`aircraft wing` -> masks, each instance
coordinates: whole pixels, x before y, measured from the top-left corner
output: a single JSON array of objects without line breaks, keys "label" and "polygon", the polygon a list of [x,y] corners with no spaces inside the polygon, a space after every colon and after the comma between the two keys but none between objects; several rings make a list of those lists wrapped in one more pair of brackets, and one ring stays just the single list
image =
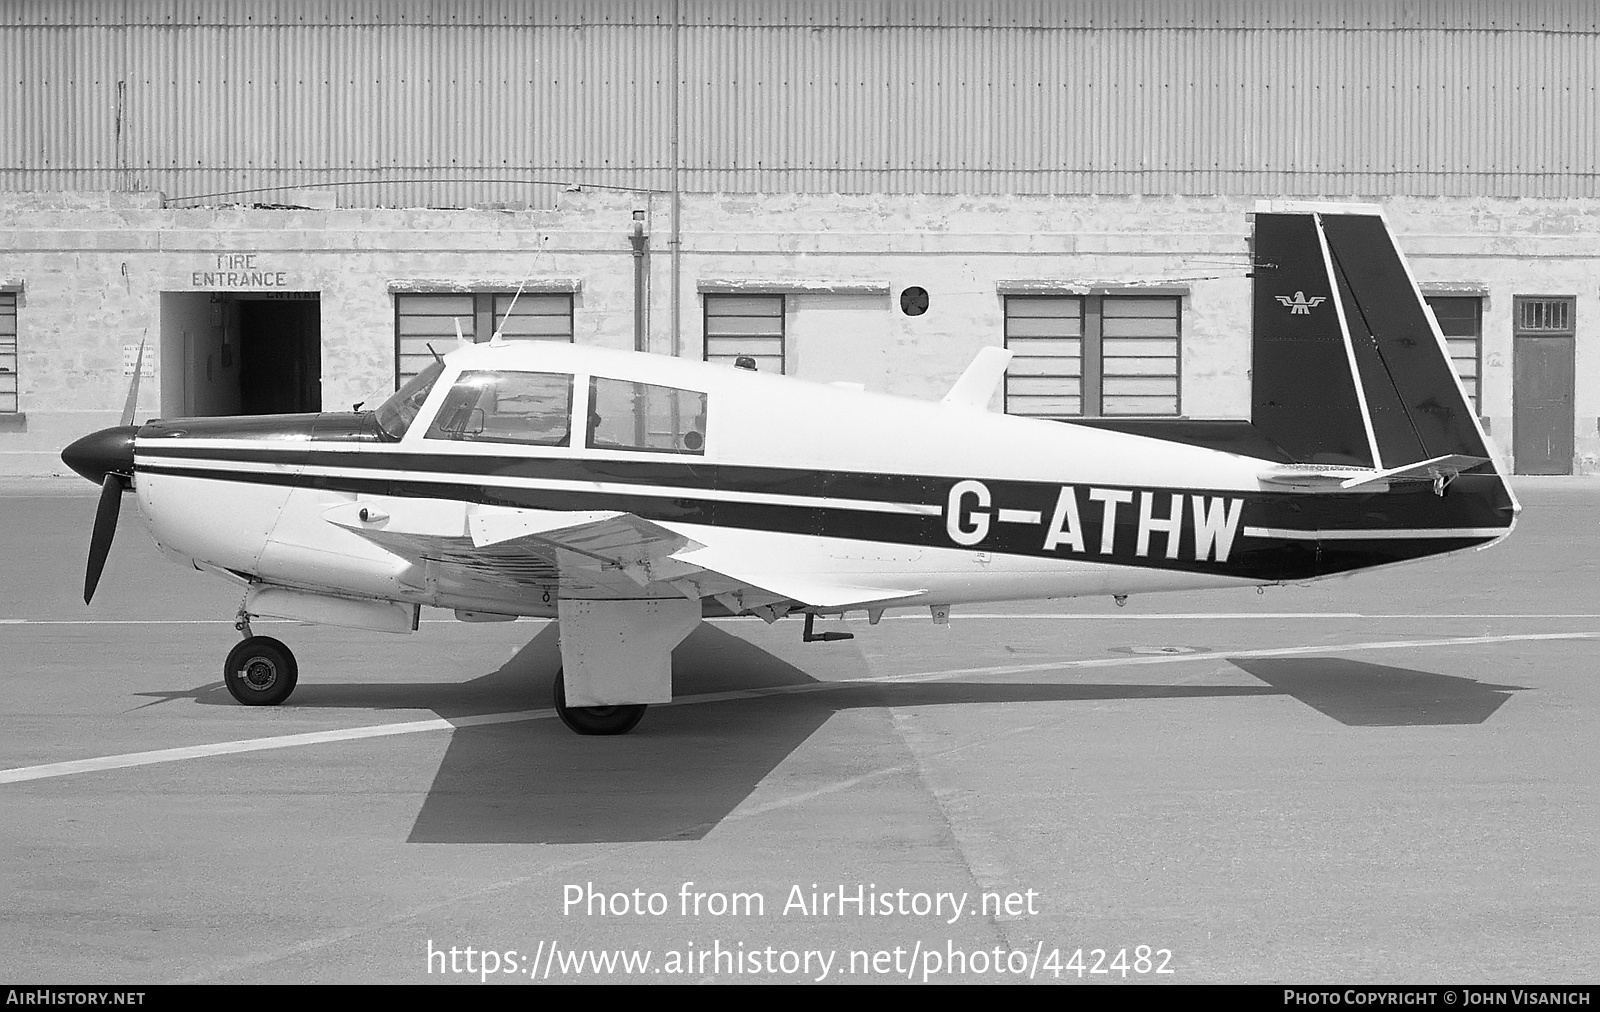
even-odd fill
[{"label": "aircraft wing", "polygon": [[664,525],[627,513],[611,511],[583,512],[529,510],[498,507],[468,507],[458,534],[439,524],[408,524],[383,515],[379,522],[362,518],[360,503],[346,503],[324,512],[325,519],[410,562],[414,582],[433,580],[454,583],[478,597],[502,602],[542,595],[545,588],[558,587],[563,596],[608,599],[681,596],[696,601],[711,596],[733,613],[751,611],[771,621],[794,606],[838,608],[888,602],[921,593],[834,581],[813,573],[790,573],[752,557],[746,546],[721,548],[695,540]]}]

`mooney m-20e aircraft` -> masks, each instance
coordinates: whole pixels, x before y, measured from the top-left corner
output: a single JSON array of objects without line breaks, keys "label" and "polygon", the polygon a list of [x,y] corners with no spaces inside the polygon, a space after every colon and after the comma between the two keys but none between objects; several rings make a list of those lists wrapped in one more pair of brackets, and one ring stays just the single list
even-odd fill
[{"label": "mooney m-20e aircraft", "polygon": [[404,633],[416,629],[421,605],[451,609],[465,622],[543,616],[558,619],[561,661],[554,705],[569,728],[590,735],[628,732],[649,704],[671,699],[671,652],[704,617],[804,615],[806,640],[848,638],[842,633],[812,634],[814,616],[926,606],[937,623],[963,603],[1295,583],[1490,544],[1510,533],[1518,507],[1450,363],[1441,335],[1380,211],[1365,205],[1264,205],[1255,213],[1253,251],[1253,397],[1249,422],[1102,419],[1073,423],[1007,416],[987,410],[1010,353],[985,349],[941,402],[923,402],[672,357],[504,339],[460,347],[429,366],[373,412],[158,420],[85,436],[62,453],[69,466],[102,486],[84,597],[91,597],[108,552],[122,495],[132,490],[155,541],[173,559],[242,584],[241,641],[225,661],[225,684],[242,704],[281,704],[295,687],[298,666],[286,645],[249,629],[258,615]]}]

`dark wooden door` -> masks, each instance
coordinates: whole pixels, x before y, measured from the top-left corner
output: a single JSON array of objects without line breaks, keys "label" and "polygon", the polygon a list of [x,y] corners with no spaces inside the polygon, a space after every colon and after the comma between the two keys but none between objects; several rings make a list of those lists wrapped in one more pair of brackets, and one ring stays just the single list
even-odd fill
[{"label": "dark wooden door", "polygon": [[1520,336],[1515,339],[1514,364],[1514,470],[1520,474],[1571,474],[1573,469],[1575,425],[1574,408],[1575,338],[1570,336],[1531,337]]}]

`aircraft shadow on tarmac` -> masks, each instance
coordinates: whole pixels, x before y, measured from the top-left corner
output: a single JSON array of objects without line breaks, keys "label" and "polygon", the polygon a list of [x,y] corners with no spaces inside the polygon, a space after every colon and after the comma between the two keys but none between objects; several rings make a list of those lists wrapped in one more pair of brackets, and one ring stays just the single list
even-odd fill
[{"label": "aircraft shadow on tarmac", "polygon": [[1482,724],[1516,691],[1523,691],[1525,687],[1485,683],[1472,679],[1331,657],[1265,658],[1231,659],[1235,666],[1284,693],[1348,726],[1373,727]]},{"label": "aircraft shadow on tarmac", "polygon": [[[1233,663],[1265,685],[961,682],[845,683],[833,688],[769,653],[709,623],[701,625],[674,654],[674,692],[680,698],[727,691],[774,690],[754,698],[715,700],[652,708],[636,731],[623,737],[583,737],[572,734],[554,718],[456,728],[408,840],[417,843],[576,843],[690,840],[702,838],[745,800],[771,772],[835,713],[848,708],[983,703],[1275,696],[1290,695],[1345,725],[1367,727],[1483,723],[1518,687],[1331,657],[1234,659]],[[305,683],[288,706],[421,708],[446,718],[549,707],[559,650],[554,624],[540,632],[499,670],[465,682],[405,684]],[[232,703],[221,687],[207,686],[192,693],[198,703]]]}]

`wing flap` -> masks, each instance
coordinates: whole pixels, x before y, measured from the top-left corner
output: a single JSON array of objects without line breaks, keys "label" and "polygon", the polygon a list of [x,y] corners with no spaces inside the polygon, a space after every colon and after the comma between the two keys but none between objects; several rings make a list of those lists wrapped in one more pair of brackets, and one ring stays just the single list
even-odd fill
[{"label": "wing flap", "polygon": [[569,512],[490,507],[468,508],[463,524],[403,522],[372,503],[346,503],[326,511],[324,518],[419,566],[460,572],[476,582],[503,582],[508,595],[526,592],[530,584],[529,563],[558,572],[564,592],[577,590],[587,597],[614,598],[667,595],[695,600],[713,597],[737,613],[796,603],[803,607],[833,609],[904,600],[924,592],[864,585],[830,579],[780,557],[767,557],[766,565],[745,546],[717,549],[666,526],[632,514],[612,511]]},{"label": "wing flap", "polygon": [[874,587],[826,579],[812,573],[765,570],[751,563],[748,552],[721,551],[713,546],[680,553],[674,560],[693,565],[710,575],[730,581],[740,586],[762,591],[778,600],[794,601],[806,606],[822,608],[836,608],[905,599],[923,593],[923,589],[909,590]]},{"label": "wing flap", "polygon": [[752,586],[811,607],[826,608],[858,607],[868,604],[886,603],[915,596],[925,592],[921,589],[909,591],[850,585],[785,575],[781,576],[754,576],[746,581]]},{"label": "wing flap", "polygon": [[[562,553],[571,553],[622,573],[640,587],[689,575],[695,570],[675,563],[670,557],[681,551],[691,551],[705,547],[687,537],[646,519],[622,512],[567,513],[544,511],[494,509],[468,515],[467,526],[474,545],[479,548],[527,541],[547,544]],[[563,567],[596,568],[579,560],[561,559]]]}]

